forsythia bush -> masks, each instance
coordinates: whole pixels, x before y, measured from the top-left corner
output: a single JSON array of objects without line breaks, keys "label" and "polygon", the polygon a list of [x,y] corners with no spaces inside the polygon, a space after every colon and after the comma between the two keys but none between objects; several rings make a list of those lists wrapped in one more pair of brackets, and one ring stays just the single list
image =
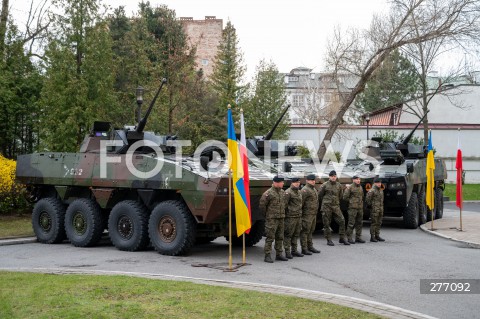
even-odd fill
[{"label": "forsythia bush", "polygon": [[23,186],[15,181],[15,177],[16,161],[7,159],[0,154],[0,213],[5,213],[13,211],[13,209],[24,208],[25,204],[25,201],[22,196]]}]

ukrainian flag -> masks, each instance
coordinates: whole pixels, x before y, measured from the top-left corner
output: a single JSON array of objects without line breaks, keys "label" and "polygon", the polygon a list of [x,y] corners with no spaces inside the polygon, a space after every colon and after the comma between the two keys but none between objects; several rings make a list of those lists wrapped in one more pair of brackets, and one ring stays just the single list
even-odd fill
[{"label": "ukrainian flag", "polygon": [[229,167],[232,171],[234,199],[236,222],[237,236],[241,236],[247,230],[251,228],[250,214],[248,208],[247,194],[244,181],[244,175],[241,158],[240,159],[239,147],[236,138],[231,109],[229,107],[228,112],[228,148],[229,152],[228,157],[228,161]]},{"label": "ukrainian flag", "polygon": [[434,173],[435,167],[434,154],[432,144],[432,136],[430,131],[429,135],[428,148],[426,168],[427,183],[426,198],[426,203],[431,212],[434,208],[435,197],[434,188]]}]

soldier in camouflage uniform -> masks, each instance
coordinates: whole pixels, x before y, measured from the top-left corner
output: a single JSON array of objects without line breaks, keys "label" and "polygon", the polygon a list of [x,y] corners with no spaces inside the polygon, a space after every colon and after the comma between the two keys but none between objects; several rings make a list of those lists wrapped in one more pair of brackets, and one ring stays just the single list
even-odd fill
[{"label": "soldier in camouflage uniform", "polygon": [[286,258],[291,259],[295,256],[298,257],[303,257],[304,255],[297,251],[297,244],[299,237],[301,229],[302,223],[302,197],[300,189],[299,191],[300,183],[299,178],[292,178],[290,188],[285,191],[286,212],[285,223],[285,228],[284,245],[286,254]]},{"label": "soldier in camouflage uniform", "polygon": [[307,184],[303,188],[301,192],[302,196],[302,219],[301,240],[302,254],[307,255],[312,255],[312,253],[319,253],[321,252],[313,247],[312,235],[315,229],[316,225],[316,218],[318,211],[319,204],[318,197],[318,192],[315,186],[315,182],[316,176],[313,174],[311,174],[306,177]]},{"label": "soldier in camouflage uniform", "polygon": [[284,228],[285,208],[285,193],[283,189],[284,181],[282,177],[275,176],[273,179],[273,186],[263,194],[260,200],[259,206],[261,211],[265,213],[265,229],[266,237],[264,249],[265,255],[264,262],[273,263],[271,256],[272,245],[275,240],[276,260],[285,261],[289,260],[282,255],[283,249]]},{"label": "soldier in camouflage uniform", "polygon": [[367,205],[371,207],[371,212],[370,216],[371,220],[371,225],[370,229],[371,237],[370,242],[386,241],[380,237],[380,230],[382,222],[384,210],[383,204],[384,196],[382,188],[381,179],[375,177],[374,181],[374,185],[369,191],[366,196],[366,201]]},{"label": "soldier in camouflage uniform", "polygon": [[[362,186],[360,184],[360,179],[357,175],[352,177],[353,182],[351,185],[347,185],[347,189],[344,191],[343,198],[348,204],[348,224],[346,233],[348,240],[349,244],[361,243],[365,243],[365,241],[361,239],[362,228],[363,224],[363,200],[364,194]],[[355,235],[356,239],[353,242],[352,236],[354,227],[355,229]]]},{"label": "soldier in camouflage uniform", "polygon": [[332,216],[339,226],[339,232],[340,238],[339,242],[347,245],[351,245],[345,239],[345,221],[340,208],[340,201],[342,198],[343,191],[340,183],[336,181],[337,177],[336,173],[333,169],[329,174],[329,181],[321,185],[319,194],[319,198],[321,202],[322,219],[324,226],[324,235],[327,240],[327,244],[330,246],[335,246],[331,239],[331,228],[330,228]]}]

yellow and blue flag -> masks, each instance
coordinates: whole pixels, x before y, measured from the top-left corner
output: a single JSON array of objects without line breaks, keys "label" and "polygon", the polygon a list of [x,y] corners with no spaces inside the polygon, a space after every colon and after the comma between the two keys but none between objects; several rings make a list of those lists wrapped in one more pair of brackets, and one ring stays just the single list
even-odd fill
[{"label": "yellow and blue flag", "polygon": [[435,197],[434,188],[434,173],[435,167],[434,154],[432,144],[432,136],[430,131],[429,135],[428,148],[426,168],[427,183],[426,198],[426,203],[431,212],[434,208]]},{"label": "yellow and blue flag", "polygon": [[247,192],[245,187],[243,166],[240,156],[238,143],[236,138],[231,109],[228,109],[228,126],[227,130],[228,134],[228,148],[229,152],[228,159],[229,167],[232,171],[233,185],[234,199],[236,222],[237,236],[240,236],[251,228],[251,221],[248,207]]}]

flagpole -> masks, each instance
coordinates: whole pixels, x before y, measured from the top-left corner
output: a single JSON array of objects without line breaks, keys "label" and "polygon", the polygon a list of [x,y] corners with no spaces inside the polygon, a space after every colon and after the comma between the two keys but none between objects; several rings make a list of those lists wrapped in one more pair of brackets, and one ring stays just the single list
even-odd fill
[{"label": "flagpole", "polygon": [[460,231],[463,231],[462,224],[462,210],[460,207]]},{"label": "flagpole", "polygon": [[245,233],[243,233],[243,259],[242,257],[243,264],[246,264],[246,253],[245,238]]},{"label": "flagpole", "polygon": [[231,201],[232,191],[231,189],[232,185],[232,179],[231,174],[232,176],[232,171],[233,170],[229,169],[229,270],[232,270],[232,225],[231,221],[232,213],[232,199]]}]

